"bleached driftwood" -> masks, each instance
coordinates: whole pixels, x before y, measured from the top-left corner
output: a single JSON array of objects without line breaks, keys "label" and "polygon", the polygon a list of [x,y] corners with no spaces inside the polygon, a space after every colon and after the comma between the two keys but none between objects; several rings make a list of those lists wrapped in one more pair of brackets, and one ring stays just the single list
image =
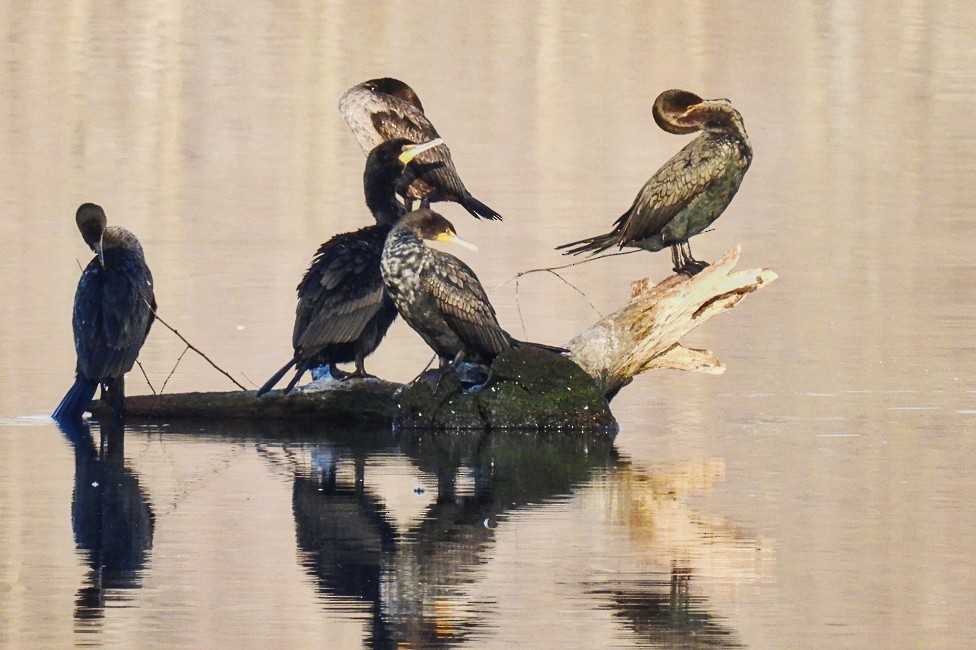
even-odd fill
[{"label": "bleached driftwood", "polygon": [[566,346],[571,352],[570,357],[600,384],[607,396],[611,397],[640,373],[657,368],[688,370],[717,374],[724,372],[725,367],[710,351],[685,347],[679,342],[682,337],[715,315],[733,307],[744,297],[774,281],[778,276],[768,268],[734,272],[741,248],[737,246],[696,276],[674,275],[654,286],[648,278],[633,283],[631,300],[612,314],[602,319],[572,339]]}]

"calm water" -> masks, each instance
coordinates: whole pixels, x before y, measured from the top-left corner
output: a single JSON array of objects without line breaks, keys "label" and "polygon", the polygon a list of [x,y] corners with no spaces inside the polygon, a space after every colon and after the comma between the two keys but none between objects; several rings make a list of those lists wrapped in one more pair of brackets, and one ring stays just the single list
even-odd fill
[{"label": "calm water", "polygon": [[[976,135],[968,118],[976,97],[976,10],[970,3],[643,3],[547,3],[433,4],[415,3],[151,3],[140,9],[97,3],[3,3],[0,7],[0,353],[0,646],[232,646],[472,645],[482,647],[968,647],[976,618],[976,358],[972,324],[976,311]],[[247,385],[258,385],[289,357],[295,285],[320,241],[370,221],[361,198],[362,154],[335,108],[342,89],[383,74],[403,78],[417,90],[472,192],[507,217],[501,224],[475,222],[454,205],[441,209],[482,252],[458,251],[480,274],[508,330],[558,344],[622,302],[633,278],[667,276],[670,256],[641,254],[584,265],[563,273],[587,298],[552,276],[538,274],[501,286],[520,270],[562,263],[552,246],[606,230],[653,171],[688,140],[660,132],[649,117],[659,91],[673,86],[732,100],[744,116],[757,156],[736,200],[714,230],[694,240],[696,256],[710,260],[740,242],[743,267],[770,266],[781,280],[696,332],[687,343],[712,349],[729,367],[720,377],[660,371],[637,379],[613,403],[622,430],[614,442],[519,435],[419,436],[278,424],[155,424],[117,432],[59,431],[46,417],[70,384],[74,364],[69,311],[80,264],[90,258],[72,222],[77,204],[94,200],[141,238],[156,278],[160,315]],[[228,381],[190,353],[171,332],[155,327],[140,357],[151,382],[170,391],[231,389]],[[399,322],[367,368],[389,379],[408,380],[430,357],[420,340]],[[127,382],[131,394],[150,390],[137,372]]]}]

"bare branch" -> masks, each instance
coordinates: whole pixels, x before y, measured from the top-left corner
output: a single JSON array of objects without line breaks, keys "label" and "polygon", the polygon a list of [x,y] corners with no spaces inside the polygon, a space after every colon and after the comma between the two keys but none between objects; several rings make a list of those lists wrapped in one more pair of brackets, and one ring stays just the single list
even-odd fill
[{"label": "bare branch", "polygon": [[154,395],[157,394],[149,378],[142,365],[137,358],[136,363],[140,370],[150,389]]},{"label": "bare branch", "polygon": [[153,307],[149,305],[157,321],[172,332],[182,341],[186,344],[188,348],[196,353],[209,363],[210,365],[224,375],[239,388],[246,391],[246,387],[241,384],[226,371],[221,368],[204,353],[192,344],[180,333],[161,318]]},{"label": "bare branch", "polygon": [[160,390],[160,394],[164,391],[166,386],[168,382],[175,372],[178,366],[182,359],[190,348],[188,345],[184,350],[179,356],[169,374],[166,378]]},{"label": "bare branch", "polygon": [[492,291],[502,288],[511,282],[529,274],[543,272],[551,272],[585,264],[607,258],[639,252],[639,248],[634,250],[622,251],[611,253],[601,255],[558,266],[537,268],[519,272],[503,283],[495,287]]}]

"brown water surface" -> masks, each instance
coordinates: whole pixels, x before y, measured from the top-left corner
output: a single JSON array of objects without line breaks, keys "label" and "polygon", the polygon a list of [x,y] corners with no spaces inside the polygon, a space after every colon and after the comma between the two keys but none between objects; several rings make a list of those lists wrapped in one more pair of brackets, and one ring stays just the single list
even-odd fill
[{"label": "brown water surface", "polygon": [[[972,327],[976,311],[976,134],[969,115],[976,99],[976,4],[910,2],[781,3],[244,3],[2,3],[0,28],[0,646],[314,646],[469,645],[499,647],[967,647],[976,617],[976,358]],[[741,243],[743,267],[774,268],[781,280],[696,332],[687,343],[713,350],[729,367],[721,377],[661,371],[638,378],[612,404],[622,428],[615,442],[510,436],[418,437],[270,424],[133,426],[120,436],[59,431],[47,417],[71,382],[74,360],[69,311],[80,265],[91,258],[72,222],[77,204],[92,200],[140,237],[153,270],[161,316],[246,384],[258,385],[289,357],[295,286],[321,240],[370,222],[361,195],[362,154],[335,107],[341,90],[373,76],[398,76],[416,88],[471,191],[506,217],[504,223],[477,223],[455,204],[439,207],[482,252],[454,251],[478,271],[506,327],[516,336],[560,343],[626,299],[630,279],[670,273],[668,253],[629,255],[565,270],[563,277],[587,295],[545,273],[501,286],[520,270],[563,263],[553,246],[607,230],[655,169],[688,140],[659,131],[649,116],[654,96],[670,86],[731,100],[744,116],[756,157],[737,198],[713,230],[694,239],[695,255],[711,261]],[[140,356],[150,381],[171,391],[231,389],[229,382],[192,353],[168,330],[156,326]],[[366,367],[389,380],[410,380],[431,356],[418,337],[399,322]],[[127,381],[130,394],[150,390],[137,371]]]}]

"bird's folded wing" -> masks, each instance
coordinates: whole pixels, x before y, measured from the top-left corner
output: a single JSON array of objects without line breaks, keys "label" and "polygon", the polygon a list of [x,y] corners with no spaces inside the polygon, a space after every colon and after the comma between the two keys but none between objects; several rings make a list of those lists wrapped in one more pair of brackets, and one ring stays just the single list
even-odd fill
[{"label": "bird's folded wing", "polygon": [[638,241],[658,233],[679,213],[690,205],[693,200],[704,192],[725,173],[728,165],[727,158],[707,149],[692,150],[686,147],[665,164],[642,188],[631,207],[621,218],[625,223],[621,237],[622,242]]},{"label": "bird's folded wing", "polygon": [[496,354],[510,346],[508,334],[500,327],[494,310],[482,285],[472,270],[459,260],[447,254],[440,253],[435,256],[432,266],[424,275],[423,281],[449,325],[466,345],[484,353]]},{"label": "bird's folded wing", "polygon": [[384,299],[384,290],[379,265],[381,248],[366,240],[358,240],[337,236],[321,247],[298,288],[299,297],[293,341],[296,348],[315,348],[334,343],[354,341],[380,309]]}]

